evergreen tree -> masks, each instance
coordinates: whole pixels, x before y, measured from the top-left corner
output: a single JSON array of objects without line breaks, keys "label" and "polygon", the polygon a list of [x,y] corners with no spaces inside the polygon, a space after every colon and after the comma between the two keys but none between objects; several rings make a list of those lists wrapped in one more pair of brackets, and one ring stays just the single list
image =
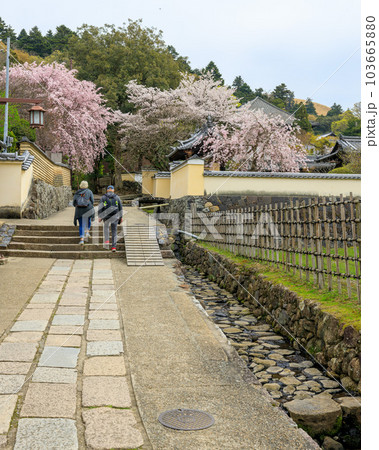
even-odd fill
[{"label": "evergreen tree", "polygon": [[331,125],[332,131],[336,134],[342,134],[350,136],[361,136],[361,123],[360,118],[354,115],[352,111],[348,109],[342,115],[338,117],[338,120],[334,121]]},{"label": "evergreen tree", "polygon": [[106,98],[109,106],[115,109],[119,109],[123,112],[128,112],[133,108],[128,101],[124,86],[132,79],[148,87],[156,87],[162,90],[178,87],[181,77],[180,73],[181,69],[180,64],[175,59],[162,38],[162,34],[151,28],[146,28],[141,25],[141,21],[129,21],[128,25],[121,27],[117,27],[110,25],[99,27],[84,25],[69,39],[68,56],[74,60],[79,79],[93,81],[97,86],[102,88],[102,92]]},{"label": "evergreen tree", "polygon": [[308,114],[317,115],[317,113],[314,105],[311,99],[308,97],[306,100],[305,107]]},{"label": "evergreen tree", "polygon": [[51,48],[51,52],[57,51],[63,51],[67,49],[68,47],[69,39],[76,34],[70,29],[64,25],[61,25],[56,27],[56,32],[52,35],[48,37],[49,36],[46,36],[48,39],[50,43]]},{"label": "evergreen tree", "polygon": [[37,25],[30,30],[29,35],[29,51],[42,57],[47,55],[51,53],[51,48],[47,38],[43,36]]},{"label": "evergreen tree", "polygon": [[245,83],[241,76],[237,76],[234,80],[232,86],[236,89],[242,88],[241,87],[244,83],[245,85]]},{"label": "evergreen tree", "polygon": [[172,45],[168,45],[167,48],[168,52],[171,54],[175,61],[177,61],[182,72],[186,72],[193,73],[192,68],[191,70],[190,62],[188,59],[188,57],[184,57],[180,55]]},{"label": "evergreen tree", "polygon": [[17,47],[29,53],[43,57],[51,53],[51,49],[50,44],[48,38],[44,37],[41,32],[37,26],[36,26],[31,29],[29,33],[26,32],[25,29],[22,29],[17,39]]},{"label": "evergreen tree", "polygon": [[221,85],[224,85],[224,81],[222,77],[221,73],[218,68],[216,64],[212,61],[210,61],[208,65],[202,70],[203,74],[207,74],[205,73],[210,72],[212,73],[212,76],[215,81],[219,81]]},{"label": "evergreen tree", "polygon": [[343,109],[342,109],[341,105],[334,103],[331,107],[331,109],[327,112],[327,116],[334,116],[339,115],[343,113]]},{"label": "evergreen tree", "polygon": [[202,76],[202,70],[196,68],[192,70],[192,72],[193,74],[198,76]]},{"label": "evergreen tree", "polygon": [[336,119],[337,121],[339,116],[318,116],[316,122],[316,127],[315,131],[319,134],[323,134],[327,133],[331,131],[331,125]]},{"label": "evergreen tree", "polygon": [[275,87],[270,96],[270,100],[274,105],[275,100],[280,100],[284,103],[284,107],[288,112],[292,112],[294,108],[295,104],[294,99],[294,92],[288,89],[285,83],[281,83],[281,84]]},{"label": "evergreen tree", "polygon": [[53,34],[52,30],[48,30],[45,36],[45,38],[48,43],[50,47],[51,52],[53,52],[52,45]]},{"label": "evergreen tree", "polygon": [[312,131],[312,127],[310,121],[309,123],[308,114],[305,106],[302,102],[299,108],[299,106],[298,105],[297,110],[295,113],[295,122],[294,120],[295,125],[299,125],[301,129],[306,131],[308,132]]},{"label": "evergreen tree", "polygon": [[279,98],[274,98],[270,96],[268,100],[269,100],[270,103],[276,106],[281,109],[285,110],[286,109],[286,105],[284,101],[285,100],[283,100]]},{"label": "evergreen tree", "polygon": [[20,49],[25,50],[27,45],[28,38],[28,34],[25,29],[22,29],[17,38],[17,47]]},{"label": "evergreen tree", "polygon": [[241,104],[244,104],[251,100],[255,98],[254,94],[250,86],[243,80],[241,76],[237,76],[233,82],[232,86],[236,89],[234,95],[239,99]]},{"label": "evergreen tree", "polygon": [[7,37],[11,37],[11,41],[15,41],[16,40],[16,36],[14,31],[12,27],[11,26],[6,24],[4,20],[0,17],[0,40],[6,43],[7,39]]},{"label": "evergreen tree", "polygon": [[253,91],[253,99],[257,97],[259,97],[263,99],[268,100],[269,95],[265,92],[264,92],[263,88],[258,88]]}]

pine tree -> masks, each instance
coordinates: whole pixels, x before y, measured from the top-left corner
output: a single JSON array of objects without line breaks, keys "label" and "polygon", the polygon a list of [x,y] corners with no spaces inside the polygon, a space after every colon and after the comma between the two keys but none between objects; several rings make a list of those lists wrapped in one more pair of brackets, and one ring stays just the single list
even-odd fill
[{"label": "pine tree", "polygon": [[306,100],[305,107],[308,114],[317,115],[317,113],[314,105],[311,99],[308,97]]},{"label": "pine tree", "polygon": [[253,98],[259,97],[263,99],[268,100],[269,95],[265,92],[264,92],[263,88],[256,88],[253,92]]},{"label": "pine tree", "polygon": [[12,27],[11,26],[6,24],[4,20],[0,17],[0,40],[6,43],[7,37],[10,37],[12,42],[13,41],[16,40],[16,36],[14,31]]},{"label": "pine tree", "polygon": [[234,80],[232,86],[237,89],[239,89],[244,83],[245,85],[245,83],[241,76],[237,76]]},{"label": "pine tree", "polygon": [[255,98],[254,94],[250,86],[243,80],[241,76],[237,76],[234,80],[232,86],[236,89],[234,94],[236,98],[238,98],[241,104],[244,104],[250,101],[254,98]]},{"label": "pine tree", "polygon": [[195,72],[191,69],[190,62],[188,59],[188,57],[184,57],[180,55],[172,45],[168,45],[167,48],[168,52],[171,54],[175,61],[177,61],[179,65],[182,72],[186,72],[193,73]]},{"label": "pine tree", "polygon": [[341,105],[334,103],[331,107],[329,111],[327,112],[327,116],[334,116],[339,115],[343,113],[343,109],[342,109]]},{"label": "pine tree", "polygon": [[295,119],[294,124],[300,126],[301,129],[306,131],[308,132],[312,131],[312,127],[310,121],[309,123],[308,114],[305,106],[302,102],[297,108],[297,110],[295,113]]},{"label": "pine tree", "polygon": [[60,51],[66,50],[68,47],[69,39],[76,34],[70,29],[64,25],[61,25],[56,27],[56,32],[50,37],[51,52],[53,52],[57,50]]},{"label": "pine tree", "polygon": [[275,87],[270,96],[270,101],[277,106],[279,102],[276,100],[280,100],[284,103],[284,108],[289,112],[293,112],[294,106],[295,106],[294,97],[294,92],[287,88],[286,84],[285,83],[281,83],[281,84]]},{"label": "pine tree", "polygon": [[212,73],[212,77],[215,81],[219,81],[220,83],[220,85],[224,85],[224,81],[222,77],[221,73],[218,68],[216,64],[212,61],[210,61],[208,65],[202,70],[203,74],[207,74],[205,73],[210,72]]}]

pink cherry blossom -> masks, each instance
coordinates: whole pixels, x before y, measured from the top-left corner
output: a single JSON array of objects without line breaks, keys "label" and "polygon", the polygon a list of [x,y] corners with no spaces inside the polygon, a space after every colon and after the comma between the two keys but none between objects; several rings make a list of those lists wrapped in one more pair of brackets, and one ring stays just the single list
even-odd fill
[{"label": "pink cherry blossom", "polygon": [[[75,78],[76,70],[69,70],[62,64],[55,63],[51,64],[27,64],[10,67],[10,97],[43,98],[42,105],[46,111],[44,127],[37,130],[37,138],[36,142],[42,149],[54,152],[61,152],[68,157],[69,162],[73,169],[86,173],[92,171],[96,159],[102,155],[107,144],[106,132],[108,124],[114,121],[114,115],[105,105],[104,98],[94,84],[88,81],[81,81]],[[28,107],[22,106],[19,110],[26,116]],[[4,85],[4,70],[1,74],[0,84]]]},{"label": "pink cherry blossom", "polygon": [[261,111],[253,111],[244,106],[240,108],[238,100],[234,95],[235,90],[225,86],[219,86],[209,73],[201,77],[185,74],[178,88],[165,91],[141,85],[134,81],[129,82],[126,88],[128,99],[136,108],[135,113],[119,114],[118,118],[125,146],[134,139],[140,139],[142,145],[144,141],[154,142],[163,128],[173,130],[178,130],[177,140],[179,138],[180,124],[192,125],[192,129],[202,126],[210,117],[214,125],[211,135],[204,141],[204,153],[212,157],[213,161],[221,163],[234,170],[298,171],[305,161],[305,151],[296,135],[297,129],[286,124],[278,117],[269,117]]},{"label": "pink cherry blossom", "polygon": [[306,152],[297,136],[298,129],[287,124],[279,117],[270,117],[260,110],[253,111],[244,106],[238,111],[228,123],[219,123],[214,127],[210,136],[205,140],[204,145],[205,154],[211,154],[213,161],[225,165],[229,169],[243,171],[295,172],[305,165]]}]

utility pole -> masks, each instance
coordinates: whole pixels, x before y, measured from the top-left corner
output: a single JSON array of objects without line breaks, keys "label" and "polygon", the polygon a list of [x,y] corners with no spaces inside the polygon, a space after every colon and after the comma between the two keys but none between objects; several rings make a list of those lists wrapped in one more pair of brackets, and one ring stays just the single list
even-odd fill
[{"label": "utility pole", "polygon": [[[5,98],[9,98],[9,70],[10,48],[10,37],[7,37],[7,42],[6,63],[6,83]],[[3,141],[5,145],[5,147],[4,151],[6,151],[8,140],[8,103],[5,103],[5,111],[4,128],[4,132]]]},{"label": "utility pole", "polygon": [[[9,98],[9,73],[10,51],[10,37],[7,37],[6,65],[6,84],[5,97],[0,97],[0,105],[5,104],[4,130],[3,141],[0,140],[0,148],[3,148],[2,152],[7,153],[7,148],[11,147],[13,142],[13,137],[8,137],[8,111],[9,103],[16,104],[32,104],[37,105],[42,102],[42,99],[18,98]],[[43,118],[45,110],[41,106],[37,107],[33,107],[29,110],[30,116],[30,123],[33,128],[41,128],[43,125]]]}]

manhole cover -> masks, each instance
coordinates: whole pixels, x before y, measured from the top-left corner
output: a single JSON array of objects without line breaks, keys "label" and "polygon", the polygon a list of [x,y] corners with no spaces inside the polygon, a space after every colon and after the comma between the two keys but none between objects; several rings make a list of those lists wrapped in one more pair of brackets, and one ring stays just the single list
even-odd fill
[{"label": "manhole cover", "polygon": [[172,429],[188,431],[199,430],[207,428],[214,424],[214,418],[209,414],[205,412],[197,410],[191,409],[175,409],[161,413],[158,419],[161,424]]}]

